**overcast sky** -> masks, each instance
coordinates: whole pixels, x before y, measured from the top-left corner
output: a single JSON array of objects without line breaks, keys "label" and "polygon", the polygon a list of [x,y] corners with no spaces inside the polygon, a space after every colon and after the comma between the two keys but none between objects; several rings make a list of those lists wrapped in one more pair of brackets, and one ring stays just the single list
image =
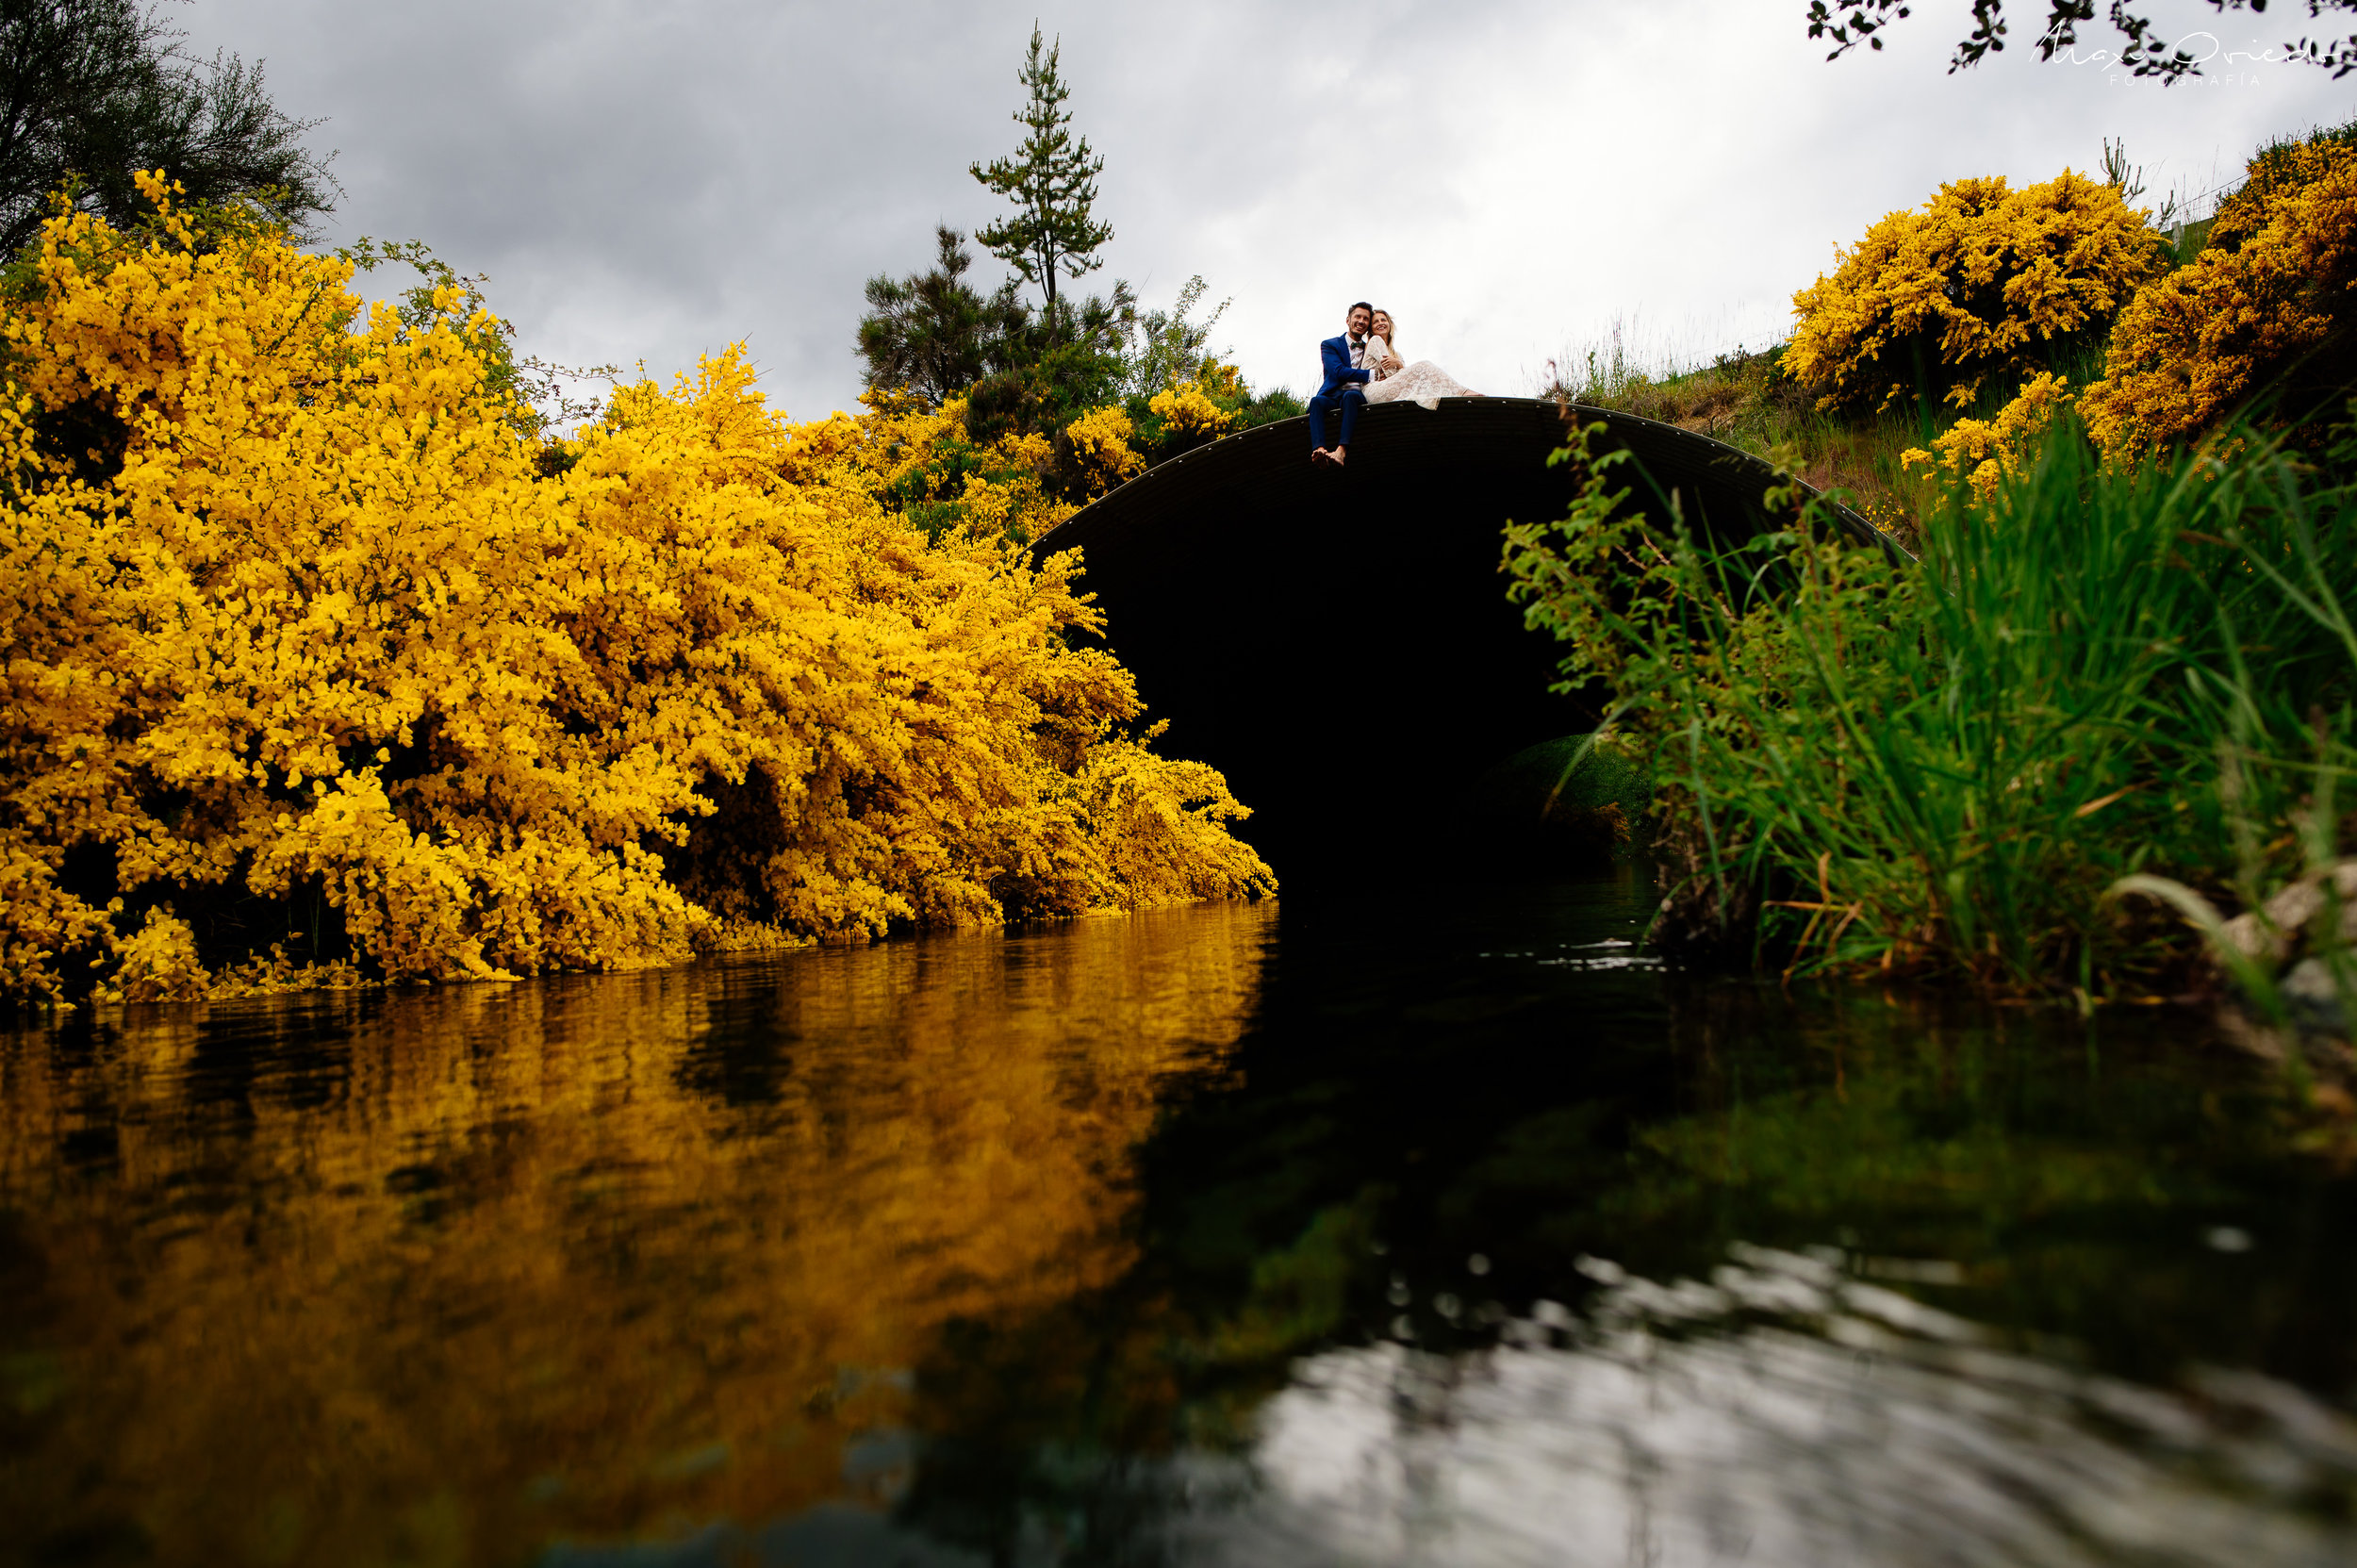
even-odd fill
[{"label": "overcast sky", "polygon": [[[2102,137],[2121,137],[2154,186],[2202,189],[2234,173],[2256,141],[2357,113],[2357,84],[2309,67],[2222,58],[2281,41],[2301,18],[2219,17],[2198,0],[2151,0],[2165,24],[2217,35],[2210,80],[2167,88],[2131,80],[2095,57],[2111,35],[2092,27],[2076,63],[2039,64],[2024,41],[1969,74],[1943,74],[1967,0],[1921,0],[1884,52],[1828,63],[1805,35],[1804,0],[1362,0],[1361,4],[1014,5],[777,0],[196,0],[173,11],[197,47],[261,58],[281,108],[312,119],[346,193],[328,238],[422,239],[461,271],[483,272],[527,350],[571,363],[639,362],[665,378],[735,339],[748,341],[769,396],[799,417],[855,405],[862,376],[852,343],[866,277],[926,265],[936,221],[971,230],[1001,210],[966,165],[1014,149],[1018,67],[1034,16],[1061,43],[1076,126],[1105,157],[1099,212],[1117,231],[1094,287],[1126,276],[1149,305],[1165,305],[1192,272],[1233,304],[1218,334],[1256,386],[1307,387],[1345,304],[1367,296],[1396,313],[1403,348],[1491,392],[1529,392],[1553,355],[1582,351],[1622,321],[1641,351],[1693,356],[1782,336],[1790,299],[1882,213],[1921,203],[1942,180],[1994,173],[2025,182],[2099,167]],[[2036,29],[2042,0],[2012,0],[2018,35]]]}]

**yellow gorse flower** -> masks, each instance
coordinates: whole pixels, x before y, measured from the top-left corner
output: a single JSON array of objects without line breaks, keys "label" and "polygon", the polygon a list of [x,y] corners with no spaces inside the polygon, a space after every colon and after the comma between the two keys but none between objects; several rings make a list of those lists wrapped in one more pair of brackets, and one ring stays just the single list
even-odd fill
[{"label": "yellow gorse flower", "polygon": [[1127,412],[1114,404],[1095,408],[1067,424],[1065,431],[1091,496],[1102,494],[1145,470],[1146,458],[1128,445],[1136,430]]},{"label": "yellow gorse flower", "polygon": [[1820,395],[1820,407],[1876,409],[1916,395],[1918,347],[1926,356],[1925,371],[1955,407],[1969,407],[1993,375],[2002,387],[2038,371],[2040,351],[2057,338],[2103,330],[2137,289],[2166,265],[2159,238],[2112,187],[2067,172],[2053,180],[2014,191],[2003,178],[1967,179],[1944,185],[1921,211],[1893,212],[1875,223],[1854,248],[1837,253],[1838,268],[1793,296],[1798,323],[1783,359],[1784,369]]},{"label": "yellow gorse flower", "polygon": [[[2357,298],[2357,149],[2325,139],[2273,150],[2253,160],[2247,184],[2222,206],[2203,251],[2185,266],[2146,284],[2120,313],[2108,342],[2103,373],[2076,399],[2089,436],[2109,461],[2134,461],[2155,448],[2196,440],[2345,327]],[[1975,490],[1986,496],[2001,471],[2010,471],[2069,397],[2054,376],[2036,377],[1992,421],[1964,421],[1933,443],[1942,467],[1970,473]],[[1902,456],[1910,465],[1934,461],[1920,448]]]},{"label": "yellow gorse flower", "polygon": [[1050,441],[1036,434],[1012,433],[979,448],[967,438],[965,399],[951,399],[935,410],[912,392],[871,389],[863,396],[868,411],[858,416],[841,414],[795,427],[793,472],[801,481],[863,490],[936,535],[949,528],[1021,541],[1038,538],[1078,508],[1051,494],[1044,482],[1054,457]]},{"label": "yellow gorse flower", "polygon": [[1129,447],[1129,438],[1140,433],[1125,411],[1108,404],[1105,408],[1094,408],[1063,427],[1063,435],[1073,442],[1073,456],[1086,478],[1090,495],[1101,495],[1114,487],[1146,472],[1146,457]]},{"label": "yellow gorse flower", "polygon": [[[560,478],[544,479],[485,362],[499,323],[446,292],[423,325],[353,294],[348,262],[302,255],[269,231],[197,241],[159,181],[147,184],[162,218],[136,235],[79,212],[52,219],[30,260],[33,285],[0,311],[12,376],[0,402],[0,634],[8,692],[0,739],[0,990],[24,998],[63,995],[68,966],[94,966],[105,994],[159,996],[292,983],[274,945],[306,899],[333,909],[360,961],[391,980],[669,964],[702,949],[1260,892],[1269,871],[1224,825],[1243,812],[1215,771],[1151,754],[1133,680],[1104,652],[1066,646],[1065,632],[1096,627],[1067,554],[1033,570],[1002,540],[959,527],[932,541],[878,499],[933,416],[905,407],[794,426],[766,406],[734,349],[671,385],[622,388]],[[1041,503],[988,479],[957,499],[989,516]],[[216,977],[200,963],[198,939],[252,964]]]},{"label": "yellow gorse flower", "polygon": [[2072,401],[2065,379],[2048,371],[2035,376],[1992,420],[1964,419],[1932,440],[1931,449],[1910,448],[1900,454],[1903,468],[1944,469],[1949,474],[1966,476],[1975,496],[1986,502],[2005,476],[2016,472],[2038,446],[2059,413]]},{"label": "yellow gorse flower", "polygon": [[2103,376],[2081,399],[2087,430],[2108,457],[2124,458],[2196,437],[2357,316],[2357,148],[2324,141],[2293,148],[2272,170],[2254,162],[2251,182],[2222,206],[2206,247],[2191,263],[2149,287],[2124,310],[2111,338]]},{"label": "yellow gorse flower", "polygon": [[1237,416],[1214,404],[1200,383],[1191,382],[1156,393],[1148,402],[1149,412],[1160,418],[1173,434],[1187,438],[1217,436],[1233,424]]},{"label": "yellow gorse flower", "polygon": [[1248,399],[1251,394],[1239,367],[1207,357],[1199,364],[1195,387],[1208,397],[1228,399],[1240,402]]}]

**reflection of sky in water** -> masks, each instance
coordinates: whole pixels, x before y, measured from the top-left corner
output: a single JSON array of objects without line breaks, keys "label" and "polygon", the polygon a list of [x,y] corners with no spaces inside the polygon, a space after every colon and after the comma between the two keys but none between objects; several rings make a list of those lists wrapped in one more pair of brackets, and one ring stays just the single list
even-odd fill
[{"label": "reflection of sky in water", "polygon": [[[1191,1454],[1154,1462],[1128,1484],[1156,1522],[1120,1543],[1140,1560],[1278,1568],[1308,1564],[1559,1568],[1754,1564],[1768,1568],[2058,1568],[2100,1564],[2331,1565],[2357,1560],[2348,1501],[2357,1494],[2357,1425],[2281,1381],[2243,1373],[2197,1373],[2179,1395],[2001,1349],[1984,1329],[1855,1277],[1861,1262],[1885,1274],[1942,1275],[1938,1262],[1811,1256],[1739,1246],[1709,1281],[1652,1282],[1591,1258],[1582,1267],[1604,1286],[1578,1315],[1551,1301],[1507,1321],[1494,1349],[1447,1356],[1392,1342],[1310,1356],[1261,1411],[1248,1458]],[[760,1530],[717,1527],[663,1545],[552,1550],[546,1568],[676,1568],[730,1563],[980,1568],[985,1558],[930,1541],[877,1510],[829,1504]],[[1080,1529],[1034,1515],[1013,1543],[1015,1565],[1094,1561]],[[897,1432],[847,1451],[846,1470],[922,1462]]]},{"label": "reflection of sky in water", "polygon": [[2357,1560],[2357,1528],[2301,1510],[2357,1494],[2357,1426],[2283,1383],[2247,1374],[2197,1375],[2190,1397],[2162,1393],[1998,1349],[1978,1328],[1838,1270],[1826,1259],[1744,1248],[1709,1283],[1656,1284],[1591,1260],[1592,1273],[1613,1280],[1580,1319],[1555,1308],[1514,1322],[1494,1352],[1442,1358],[1393,1344],[1313,1356],[1265,1411],[1254,1462],[1262,1486],[1237,1513],[1193,1535],[1202,1561],[1496,1564],[1842,1564],[2345,1563]]},{"label": "reflection of sky in water", "polygon": [[1594,971],[1660,971],[1664,966],[1657,955],[1640,950],[1636,943],[1627,940],[1608,939],[1585,944],[1561,944],[1556,953],[1528,952],[1522,955],[1542,967]]}]

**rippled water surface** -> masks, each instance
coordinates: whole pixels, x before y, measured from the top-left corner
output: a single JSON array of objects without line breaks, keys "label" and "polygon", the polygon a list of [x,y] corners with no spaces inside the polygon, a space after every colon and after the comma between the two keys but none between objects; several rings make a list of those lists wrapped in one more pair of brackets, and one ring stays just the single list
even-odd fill
[{"label": "rippled water surface", "polygon": [[99,1014],[0,1039],[0,1563],[1086,1564],[2321,1564],[2357,1561],[2357,1197],[2345,1131],[2299,1110],[2277,1074],[2213,1046],[2184,1019],[1964,1012],[1870,990],[1799,995],[1663,975],[1634,948],[1648,894],[1629,878],[1434,900],[1291,900],[742,961],[658,974]]}]

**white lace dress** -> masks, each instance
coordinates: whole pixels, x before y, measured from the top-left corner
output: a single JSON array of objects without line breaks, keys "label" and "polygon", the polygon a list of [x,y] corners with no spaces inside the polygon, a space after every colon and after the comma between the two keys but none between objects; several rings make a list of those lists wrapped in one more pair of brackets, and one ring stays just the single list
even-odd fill
[{"label": "white lace dress", "polygon": [[[1404,400],[1412,402],[1428,410],[1435,409],[1442,397],[1463,397],[1479,395],[1452,378],[1433,361],[1421,360],[1386,374],[1380,371],[1368,383],[1364,396],[1370,404]],[[1367,339],[1366,360],[1372,367],[1393,357],[1389,345],[1380,337]]]}]

